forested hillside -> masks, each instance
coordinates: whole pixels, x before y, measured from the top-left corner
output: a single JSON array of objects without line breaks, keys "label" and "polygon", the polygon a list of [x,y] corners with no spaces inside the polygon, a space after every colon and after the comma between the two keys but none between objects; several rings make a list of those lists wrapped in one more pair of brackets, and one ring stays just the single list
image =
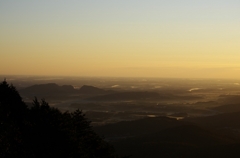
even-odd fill
[{"label": "forested hillside", "polygon": [[0,158],[11,157],[22,157],[43,158],[53,157],[72,158],[76,157],[93,158],[113,158],[117,156],[114,153],[113,148],[93,131],[90,125],[90,121],[86,119],[82,111],[78,110],[72,113],[66,112],[62,113],[57,109],[49,106],[47,102],[44,99],[40,101],[36,98],[35,98],[31,107],[29,107],[23,102],[21,97],[13,85],[9,85],[5,80],[0,85]]}]

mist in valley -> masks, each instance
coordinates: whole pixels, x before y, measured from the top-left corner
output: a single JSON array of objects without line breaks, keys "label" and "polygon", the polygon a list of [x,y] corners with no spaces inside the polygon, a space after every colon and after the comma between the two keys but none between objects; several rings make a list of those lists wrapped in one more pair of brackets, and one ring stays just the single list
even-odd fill
[{"label": "mist in valley", "polygon": [[17,86],[17,88],[25,101],[31,103],[35,96],[40,99],[43,98],[47,100],[51,106],[58,108],[62,111],[72,111],[79,109],[86,113],[88,118],[92,120],[93,125],[112,123],[125,120],[133,120],[146,117],[152,117],[165,116],[178,119],[182,119],[188,117],[206,116],[219,114],[225,112],[222,107],[229,105],[228,112],[235,112],[240,101],[239,97],[240,93],[240,86],[237,80],[205,79],[184,79],[150,78],[100,78],[62,77],[57,78],[45,77],[16,77],[12,76],[7,80]]},{"label": "mist in valley", "polygon": [[[46,100],[51,107],[59,109],[63,113],[67,111],[72,113],[78,109],[82,111],[91,124],[95,132],[104,137],[106,141],[114,145],[116,152],[120,155],[132,155],[132,157],[148,157],[150,152],[153,158],[162,155],[168,156],[171,149],[176,151],[169,155],[176,158],[175,154],[190,157],[201,151],[199,157],[212,156],[221,156],[231,151],[236,152],[235,150],[240,142],[240,85],[238,80],[208,79],[182,79],[160,78],[119,78],[87,77],[66,77],[28,76],[8,76],[6,80],[14,85],[25,102],[30,108],[35,97]],[[215,152],[219,149],[225,149],[221,152]],[[164,151],[159,151],[155,148],[164,149]]]}]

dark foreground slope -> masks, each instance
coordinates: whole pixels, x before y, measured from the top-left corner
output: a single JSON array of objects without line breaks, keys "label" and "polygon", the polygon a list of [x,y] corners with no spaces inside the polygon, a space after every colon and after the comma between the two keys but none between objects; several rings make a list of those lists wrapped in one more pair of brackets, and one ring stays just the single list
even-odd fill
[{"label": "dark foreground slope", "polygon": [[[114,145],[117,152],[121,155],[132,155],[133,158],[184,157],[239,157],[240,153],[240,146],[237,135],[239,135],[240,123],[240,113],[235,113],[223,114],[209,117],[190,119],[183,121],[179,121],[164,117],[149,118],[133,121],[119,123],[96,127],[93,130],[89,122],[82,113],[78,110],[72,113],[62,113],[57,109],[49,107],[45,100],[39,101],[35,99],[31,108],[27,107],[14,87],[9,85],[5,82],[0,84],[0,157],[64,157],[103,158],[116,157],[110,144]],[[62,95],[68,94],[74,89],[74,93],[83,94],[91,93],[95,91],[94,95],[101,93],[101,96],[96,96],[95,100],[97,101],[113,99],[117,101],[123,99],[130,100],[138,98],[147,99],[151,100],[160,97],[155,93],[149,92],[131,93],[133,92],[120,93],[102,94],[103,90],[85,86],[81,93],[76,91],[73,87],[66,86],[62,87],[52,84],[52,90],[59,91],[59,87],[63,91]],[[105,136],[105,141],[98,136]]]},{"label": "dark foreground slope", "polygon": [[126,155],[132,155],[133,158],[139,158],[178,157],[237,157],[240,153],[238,149],[240,146],[239,141],[235,139],[231,136],[214,129],[207,128],[194,123],[192,123],[161,117],[157,118],[148,118],[140,120],[125,122],[120,122],[115,124],[97,127],[94,128],[96,132],[102,135],[105,135],[107,140],[111,142],[114,146],[116,150],[119,154]]},{"label": "dark foreground slope", "polygon": [[[36,99],[35,99],[31,108],[27,107],[14,87],[9,85],[8,85],[6,81],[0,83],[0,158],[17,157],[46,158],[54,157],[63,158],[72,158],[76,157],[91,158],[112,158],[116,157],[111,146],[97,135],[92,129],[88,120],[84,116],[81,111],[77,110],[72,113],[62,113],[57,109],[49,107],[48,103],[43,100],[40,102]],[[51,85],[55,87],[57,85]]]}]

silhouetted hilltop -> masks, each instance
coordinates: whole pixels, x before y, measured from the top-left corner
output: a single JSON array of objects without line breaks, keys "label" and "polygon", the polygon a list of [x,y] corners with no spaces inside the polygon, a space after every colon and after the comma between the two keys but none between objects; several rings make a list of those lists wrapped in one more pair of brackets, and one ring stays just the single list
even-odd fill
[{"label": "silhouetted hilltop", "polygon": [[99,96],[88,98],[88,100],[101,101],[117,101],[134,100],[138,100],[158,98],[159,96],[159,94],[155,92],[117,92],[119,93],[115,93]]},{"label": "silhouetted hilltop", "polygon": [[231,143],[234,141],[233,140],[226,138],[222,137],[224,136],[220,134],[218,134],[208,129],[206,129],[202,127],[194,125],[183,125],[175,127],[165,129],[157,133],[146,136],[146,138],[150,139],[151,138],[157,142],[159,141],[174,142],[184,143],[189,144],[200,145],[204,146],[205,145],[211,145],[222,144]]},{"label": "silhouetted hilltop", "polygon": [[223,128],[230,129],[239,129],[240,127],[240,112],[238,111],[239,112],[226,113],[210,116],[205,117],[191,118],[185,120],[187,120],[196,123],[206,126],[214,128],[220,128],[225,129]]},{"label": "silhouetted hilltop", "polygon": [[71,85],[66,85],[60,86],[55,83],[47,83],[49,84],[44,84],[34,85],[20,90],[20,92],[22,95],[29,96],[49,96],[64,95],[75,94],[75,95],[79,94],[88,95],[94,95],[110,93],[113,91],[107,91],[96,87],[84,85],[79,89],[73,89],[75,88]]},{"label": "silhouetted hilltop", "polygon": [[154,133],[164,129],[185,124],[184,122],[176,121],[178,120],[166,117],[158,117],[154,118],[147,118],[131,121],[124,121],[113,124],[103,125],[105,126],[94,127],[94,129],[98,134],[103,135],[107,138],[111,138],[115,139],[124,137],[128,137],[141,135],[145,134]]},{"label": "silhouetted hilltop", "polygon": [[160,100],[164,101],[171,100],[191,100],[202,99],[202,97],[201,96],[191,95],[180,95],[175,95],[167,93],[161,93],[155,92],[149,91],[151,92],[145,91],[125,91],[119,92],[112,90],[107,90],[92,86],[88,85],[83,85],[80,89],[76,89],[71,85],[66,85],[60,86],[55,83],[47,83],[49,84],[45,84],[33,85],[29,87],[21,89],[19,91],[22,96],[26,98],[32,98],[35,96],[37,96],[41,98],[56,99],[60,99],[59,97],[63,98],[68,99],[68,97],[72,98],[73,97],[87,98],[88,101],[119,101],[140,100]]},{"label": "silhouetted hilltop", "polygon": [[87,94],[99,94],[106,93],[106,91],[102,89],[92,86],[87,85],[83,85],[85,86],[82,86],[79,90],[80,93]]},{"label": "silhouetted hilltop", "polygon": [[237,149],[240,145],[238,144],[239,142],[227,136],[217,132],[216,130],[212,130],[207,128],[183,121],[177,121],[177,120],[164,117],[160,117],[156,118],[146,118],[144,119],[126,122],[126,121],[93,128],[97,133],[105,136],[107,140],[111,142],[115,147],[116,151],[121,155],[132,155],[133,158],[144,158],[149,157],[153,158],[162,157],[226,157],[226,154],[231,157],[232,157],[231,151],[236,153],[240,153]]},{"label": "silhouetted hilltop", "polygon": [[114,142],[119,145],[123,143],[126,145],[124,145],[126,149],[126,150],[131,149],[136,147],[144,146],[149,149],[150,148],[155,146],[156,147],[160,145],[166,144],[170,145],[183,145],[199,147],[210,146],[217,145],[230,144],[234,143],[234,140],[227,138],[222,135],[204,128],[194,125],[182,125],[173,127],[165,129],[164,129],[155,133],[150,133],[143,135],[132,137],[125,138]]},{"label": "silhouetted hilltop", "polygon": [[140,136],[135,137],[131,137],[124,139],[118,141],[112,142],[117,150],[117,152],[123,155],[132,155],[132,158],[145,158],[149,157],[153,158],[166,157],[176,158],[183,157],[195,158],[196,157],[202,158],[203,157],[234,157],[234,155],[231,151],[239,154],[239,151],[236,149],[240,146],[232,140],[224,137],[221,135],[200,127],[193,125],[184,125],[170,128],[158,132]]},{"label": "silhouetted hilltop", "polygon": [[24,94],[27,95],[25,94],[30,94],[34,96],[50,95],[51,93],[51,95],[55,94],[55,95],[59,94],[68,93],[74,93],[77,91],[73,88],[74,87],[70,85],[66,85],[60,86],[54,83],[50,83],[46,84],[34,85],[20,90],[20,93]]},{"label": "silhouetted hilltop", "polygon": [[[115,158],[117,157],[111,145],[106,142],[93,131],[89,121],[85,117],[81,110],[77,110],[71,113],[67,112],[62,113],[56,108],[50,107],[48,103],[43,99],[39,102],[36,97],[34,100],[31,107],[27,107],[25,103],[22,100],[20,95],[12,85],[8,85],[6,81],[3,81],[0,85],[0,157],[3,158],[17,157],[48,158],[52,157],[65,158],[81,157],[88,158]],[[55,84],[48,84],[40,87],[40,89],[47,90],[54,92],[54,90],[61,88],[66,89],[72,89],[68,86],[58,86]],[[39,86],[33,86],[28,89],[39,90]]]},{"label": "silhouetted hilltop", "polygon": [[107,139],[108,138],[115,140],[119,139],[124,138],[124,139],[134,137],[137,139],[137,137],[141,137],[141,141],[145,139],[151,139],[157,142],[159,141],[176,142],[192,143],[196,145],[213,144],[231,142],[230,140],[222,138],[221,135],[218,135],[212,131],[206,129],[202,127],[197,126],[187,122],[182,121],[178,121],[175,119],[164,117],[158,117],[156,118],[148,118],[132,121],[125,121],[113,124],[105,125],[106,126],[95,127],[94,130],[101,135],[105,135]]},{"label": "silhouetted hilltop", "polygon": [[159,94],[158,92],[138,91],[133,91],[117,92],[111,91],[111,93],[109,94],[88,98],[88,100],[93,101],[121,101],[138,100],[145,100],[150,99],[157,100],[161,100],[165,101],[170,100],[193,100],[202,99],[202,97],[201,96],[185,95],[180,96],[182,95],[165,94],[163,93]]},{"label": "silhouetted hilltop", "polygon": [[240,104],[239,103],[237,104],[231,104],[223,105],[212,108],[212,110],[214,110],[224,113],[236,112],[240,112]]},{"label": "silhouetted hilltop", "polygon": [[227,104],[238,104],[236,103],[240,104],[240,95],[220,95],[218,99],[219,101],[224,103]]}]

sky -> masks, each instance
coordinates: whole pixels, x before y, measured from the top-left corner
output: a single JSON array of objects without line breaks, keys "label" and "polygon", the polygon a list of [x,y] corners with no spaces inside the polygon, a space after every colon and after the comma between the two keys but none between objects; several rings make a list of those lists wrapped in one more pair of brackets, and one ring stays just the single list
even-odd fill
[{"label": "sky", "polygon": [[240,0],[234,0],[132,0],[20,0],[0,0],[0,74],[5,75],[36,75],[69,76],[148,77],[194,78],[240,78]]}]

